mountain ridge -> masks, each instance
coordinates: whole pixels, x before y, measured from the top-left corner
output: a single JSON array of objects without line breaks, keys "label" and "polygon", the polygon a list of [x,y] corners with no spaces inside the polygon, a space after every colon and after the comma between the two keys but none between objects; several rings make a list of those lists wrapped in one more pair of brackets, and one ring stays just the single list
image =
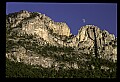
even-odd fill
[{"label": "mountain ridge", "polygon": [[[67,25],[66,23],[60,22],[56,22],[44,14],[43,14],[36,12],[30,12],[23,10],[22,11],[6,15],[6,57],[12,61],[17,62],[22,62],[26,64],[35,65],[41,66],[45,68],[55,68],[55,70],[59,70],[62,65],[64,69],[68,69],[70,68],[77,69],[84,68],[84,66],[85,62],[92,61],[91,57],[95,58],[99,58],[107,61],[107,60],[111,62],[117,62],[117,39],[113,34],[109,34],[109,32],[105,30],[101,30],[99,27],[92,25],[86,25],[81,27],[77,35],[72,35],[74,34],[70,33],[70,29]],[[101,66],[102,69],[105,66]],[[90,65],[94,68],[95,66]]]}]

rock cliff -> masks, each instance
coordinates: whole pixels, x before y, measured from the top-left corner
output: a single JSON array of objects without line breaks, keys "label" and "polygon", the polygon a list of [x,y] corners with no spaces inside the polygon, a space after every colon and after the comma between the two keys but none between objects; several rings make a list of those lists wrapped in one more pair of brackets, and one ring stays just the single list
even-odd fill
[{"label": "rock cliff", "polygon": [[[23,62],[26,64],[36,65],[40,65],[44,67],[51,67],[53,66],[57,68],[55,69],[59,68],[60,64],[64,64],[65,66],[65,68],[73,67],[73,68],[77,69],[81,66],[75,62],[71,64],[68,62],[58,62],[53,58],[48,56],[55,54],[53,55],[58,55],[58,53],[60,57],[64,54],[65,56],[66,57],[71,58],[75,57],[76,62],[79,59],[83,64],[82,60],[85,56],[84,54],[92,55],[94,57],[96,54],[97,52],[98,58],[104,59],[115,62],[117,61],[117,39],[113,34],[109,34],[109,32],[105,30],[101,30],[99,27],[92,25],[90,25],[82,26],[78,32],[78,35],[72,35],[72,33],[70,33],[70,29],[67,25],[66,23],[60,22],[56,22],[44,14],[43,14],[36,12],[31,12],[22,10],[22,11],[9,14],[6,17],[6,56],[7,58],[13,60],[11,61]],[[71,48],[74,50],[67,52],[61,51],[61,50],[65,48]],[[52,48],[46,49],[47,51],[42,51],[45,50],[44,47],[45,46],[53,46]],[[55,45],[55,47],[53,50],[54,52],[49,51],[49,50],[53,48],[54,47]],[[59,47],[60,47],[60,51],[59,51],[55,50]],[[65,55],[65,54],[70,53],[69,55]],[[77,55],[72,55],[74,54],[79,54]],[[49,57],[44,57],[46,55]]]}]

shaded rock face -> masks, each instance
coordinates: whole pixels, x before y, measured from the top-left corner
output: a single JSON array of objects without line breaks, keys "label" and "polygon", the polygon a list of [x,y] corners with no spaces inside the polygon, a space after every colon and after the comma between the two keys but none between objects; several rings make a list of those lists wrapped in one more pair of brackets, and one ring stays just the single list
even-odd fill
[{"label": "shaded rock face", "polygon": [[[66,23],[59,22],[55,22],[50,18],[46,16],[43,14],[36,12],[30,12],[22,10],[22,11],[14,13],[12,13],[6,16],[6,29],[7,29],[9,34],[8,35],[13,37],[13,34],[17,36],[22,36],[27,34],[28,35],[32,35],[38,39],[38,42],[35,43],[44,44],[41,46],[45,46],[43,45],[48,44],[52,46],[69,47],[73,47],[78,54],[82,52],[83,53],[89,54],[92,53],[94,54],[95,50],[95,44],[96,42],[97,50],[96,48],[99,57],[104,59],[111,60],[115,62],[117,59],[117,39],[113,34],[109,34],[109,32],[105,30],[101,30],[99,27],[92,25],[90,25],[82,26],[78,32],[78,35],[72,35],[70,32],[70,30]],[[30,51],[30,53],[29,54],[29,55],[27,54],[29,51],[27,51],[24,47],[20,47],[19,49],[12,50],[16,52],[8,53],[6,53],[6,57],[12,60],[12,61],[16,61],[17,60],[19,62],[23,61],[24,62],[27,64],[31,64],[31,63],[35,65],[40,65],[44,67],[51,67],[52,65],[57,66],[59,66],[60,63],[53,63],[54,61],[54,59],[48,58],[48,60],[44,60],[46,59],[42,57],[38,58],[35,53]],[[75,63],[70,67],[73,67],[78,68],[79,66]],[[68,67],[69,67],[71,66],[70,65],[66,63],[64,64]],[[20,38],[16,40],[17,42]],[[31,55],[30,54],[32,54],[32,58]],[[38,63],[41,62],[43,63]],[[29,58],[31,57],[31,59]],[[14,59],[15,58],[17,59]],[[39,59],[36,59],[37,58]],[[31,61],[28,61],[29,60]],[[56,68],[57,70],[57,67]]]}]

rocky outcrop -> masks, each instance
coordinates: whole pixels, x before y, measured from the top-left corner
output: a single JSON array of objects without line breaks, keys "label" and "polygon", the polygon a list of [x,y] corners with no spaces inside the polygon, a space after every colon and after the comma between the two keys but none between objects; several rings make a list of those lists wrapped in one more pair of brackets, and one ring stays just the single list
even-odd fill
[{"label": "rocky outcrop", "polygon": [[61,23],[63,22],[58,23],[60,22],[56,22],[54,23],[50,22],[49,25],[49,26],[52,30],[54,34],[55,33],[59,35],[71,36],[70,35],[70,30],[66,23]]},{"label": "rocky outcrop", "polygon": [[[56,41],[52,38],[55,38],[50,36],[57,35],[57,37],[62,36],[68,36],[66,37],[70,36],[70,30],[66,23],[62,23],[61,21],[61,23],[52,21],[53,20],[43,14],[36,12],[30,12],[22,10],[22,11],[14,13],[7,15],[6,20],[6,24],[7,28],[12,28],[16,29],[17,28],[21,28],[19,29],[19,33],[20,35],[25,34],[29,34],[30,36],[30,34],[34,35],[34,34],[39,36],[39,37],[44,39],[45,40],[50,44],[56,44]],[[61,45],[62,42],[63,44],[63,42],[59,40]]]},{"label": "rocky outcrop", "polygon": [[[21,38],[26,35],[31,36],[31,35],[35,38],[37,42],[33,42],[39,44],[39,46],[43,46],[48,44],[51,46],[69,47],[73,47],[77,54],[85,53],[86,54],[93,55],[97,53],[99,58],[101,58],[109,60],[115,62],[117,59],[117,39],[113,34],[109,34],[109,32],[105,30],[101,30],[99,27],[92,25],[90,25],[82,26],[78,32],[78,35],[72,35],[72,33],[70,33],[70,30],[66,23],[59,22],[55,22],[50,18],[46,16],[43,14],[36,12],[30,12],[22,10],[22,11],[14,13],[12,13],[6,16],[6,22],[7,38],[9,34],[9,39],[6,40],[10,40],[10,39],[15,42],[19,42],[20,38]],[[36,65],[40,65],[44,67],[52,67],[52,65],[56,67],[57,70],[60,65],[60,64],[64,64],[66,67],[64,68],[74,67],[72,68],[78,69],[79,67],[79,65],[74,62],[74,63],[70,65],[69,63],[61,63],[55,62],[55,60],[51,58],[45,58],[41,56],[38,57],[37,54],[32,51],[28,50],[25,49],[25,47],[29,45],[26,44],[26,46],[17,48],[18,49],[13,48],[11,53],[6,53],[6,57],[12,60],[12,61],[23,62],[27,64]],[[16,37],[19,37],[19,39],[16,39]],[[30,40],[29,38],[28,41]],[[26,41],[25,39],[24,41]],[[54,62],[56,63],[53,63]]]},{"label": "rocky outcrop", "polygon": [[[96,43],[97,49],[99,51],[97,51],[100,56],[103,52],[104,54],[101,56],[100,57],[110,60],[110,59],[114,61],[117,60],[117,47],[112,47],[115,46],[117,44],[117,40],[116,40],[114,35],[113,34],[109,34],[108,31],[104,30],[100,30],[100,28],[96,26],[92,25],[87,25],[82,27],[81,27],[77,36],[76,37],[79,41],[77,42],[79,42],[76,46],[78,45],[79,48],[83,48],[88,49],[90,50],[87,52],[86,50],[86,53],[91,52],[90,51],[92,48],[94,51],[95,45],[95,39],[96,37],[96,41],[97,45]],[[95,32],[92,30],[95,29]]]},{"label": "rocky outcrop", "polygon": [[71,64],[68,62],[59,62],[57,61],[53,58],[49,57],[45,57],[30,50],[28,50],[21,46],[17,46],[19,47],[12,48],[10,53],[6,53],[6,57],[12,61],[17,62],[22,62],[26,64],[34,65],[41,66],[45,68],[48,68],[55,67],[56,70],[59,70],[60,67],[64,65],[64,69],[75,68],[73,69],[78,69],[79,68],[77,63],[75,62]]}]

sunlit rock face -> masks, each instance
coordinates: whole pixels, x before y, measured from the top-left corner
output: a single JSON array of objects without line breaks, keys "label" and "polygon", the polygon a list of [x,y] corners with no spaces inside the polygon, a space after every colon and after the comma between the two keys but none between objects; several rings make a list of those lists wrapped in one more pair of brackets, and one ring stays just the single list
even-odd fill
[{"label": "sunlit rock face", "polygon": [[66,23],[59,22],[61,23],[57,22],[53,22],[55,23],[50,22],[49,25],[49,29],[50,27],[53,31],[53,33],[55,33],[59,35],[61,35],[70,36],[70,30]]},{"label": "sunlit rock face", "polygon": [[[114,61],[114,63],[117,59],[117,39],[113,34],[109,34],[109,32],[105,30],[101,30],[99,27],[92,25],[87,25],[80,27],[80,28],[77,35],[72,35],[72,33],[70,33],[70,29],[66,23],[60,22],[56,22],[44,14],[43,14],[36,12],[31,12],[22,10],[22,11],[14,13],[8,14],[6,17],[6,27],[7,31],[6,35],[10,35],[8,36],[13,38],[12,39],[8,38],[6,39],[9,41],[11,40],[18,43],[20,39],[23,39],[24,42],[25,41],[29,40],[28,41],[26,44],[26,46],[17,47],[10,50],[16,51],[14,52],[5,53],[7,58],[13,60],[11,61],[23,62],[27,64],[36,65],[40,65],[45,68],[52,67],[53,64],[56,68],[57,70],[58,66],[59,68],[60,62],[55,62],[55,59],[53,58],[46,57],[46,58],[41,56],[37,56],[38,54],[31,50],[24,48],[29,45],[28,44],[32,46],[33,45],[28,43],[32,42],[36,43],[35,48],[39,50],[38,45],[40,46],[44,46],[49,44],[49,46],[66,47],[72,47],[77,54],[84,53],[91,55],[92,52],[94,55],[95,47],[95,42],[96,40],[97,51],[99,55],[99,57],[104,59]],[[65,66],[65,68],[72,67],[76,69],[80,68],[79,67],[79,66],[76,62],[70,65],[67,61],[66,63],[62,62]],[[25,36],[26,38],[32,35],[33,37],[31,40],[22,38]],[[58,54],[60,55],[62,52]]]},{"label": "sunlit rock face", "polygon": [[[115,38],[116,37],[112,34],[109,34],[109,32],[105,30],[101,30],[99,27],[92,25],[88,25],[81,27],[79,31],[77,36],[76,37],[78,40],[78,44],[75,45],[78,46],[80,48],[87,48],[91,50],[95,45],[95,37],[96,39],[97,46],[99,55],[101,52],[104,53],[102,57],[101,55],[101,57],[109,60],[110,59],[114,61],[117,60],[117,54],[116,50],[117,52],[117,47],[112,47],[116,45],[117,41]],[[113,56],[110,56],[111,53]]]}]

